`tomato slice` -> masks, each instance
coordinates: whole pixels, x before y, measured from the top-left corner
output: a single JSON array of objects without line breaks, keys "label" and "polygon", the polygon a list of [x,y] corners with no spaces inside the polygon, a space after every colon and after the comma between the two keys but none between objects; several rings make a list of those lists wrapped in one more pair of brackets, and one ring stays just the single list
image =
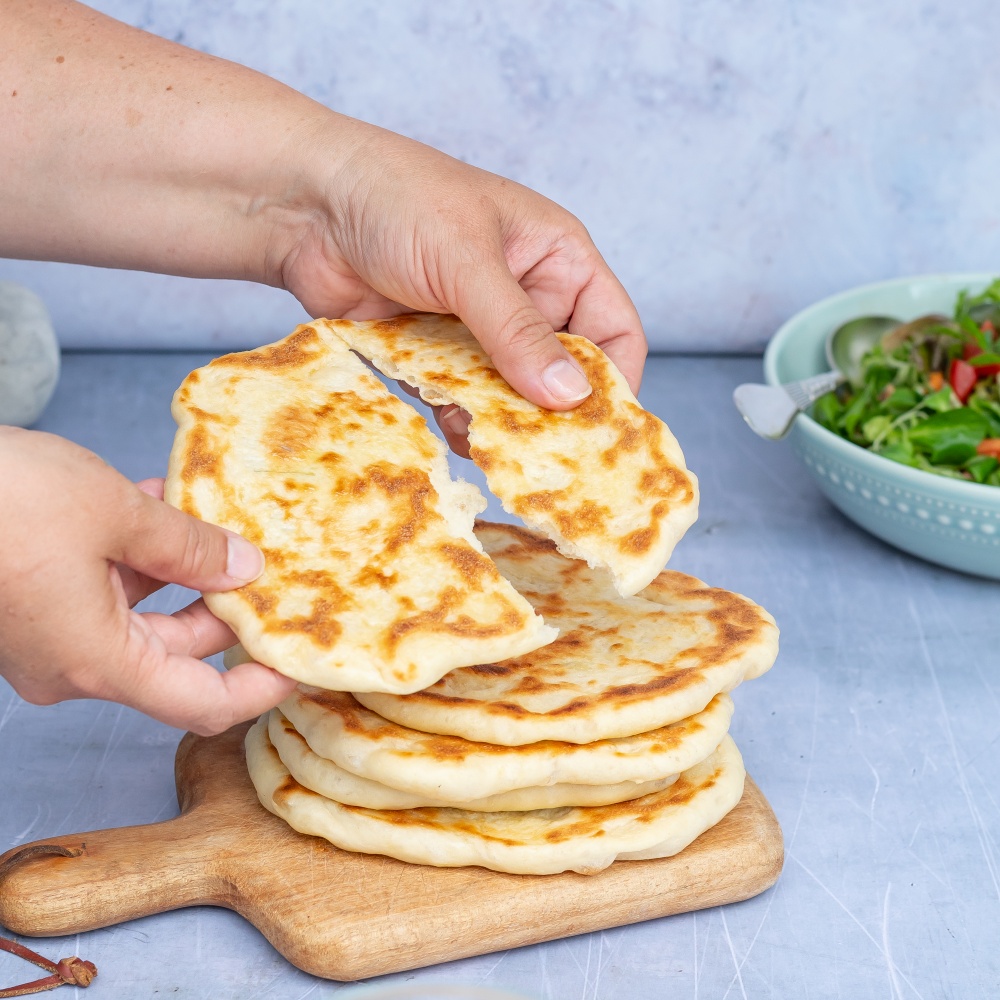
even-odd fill
[{"label": "tomato slice", "polygon": [[950,366],[949,377],[949,383],[960,401],[963,405],[974,390],[979,374],[979,370],[965,360],[955,359]]}]

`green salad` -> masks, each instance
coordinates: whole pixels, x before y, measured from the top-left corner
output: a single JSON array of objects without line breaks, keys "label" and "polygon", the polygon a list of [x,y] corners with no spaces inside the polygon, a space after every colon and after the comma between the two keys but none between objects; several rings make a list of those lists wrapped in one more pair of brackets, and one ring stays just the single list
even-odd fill
[{"label": "green salad", "polygon": [[1000,321],[1000,278],[979,294],[959,293],[952,317],[929,315],[892,329],[862,359],[860,376],[814,403],[813,416],[822,426],[884,457],[932,473],[1000,487]]}]

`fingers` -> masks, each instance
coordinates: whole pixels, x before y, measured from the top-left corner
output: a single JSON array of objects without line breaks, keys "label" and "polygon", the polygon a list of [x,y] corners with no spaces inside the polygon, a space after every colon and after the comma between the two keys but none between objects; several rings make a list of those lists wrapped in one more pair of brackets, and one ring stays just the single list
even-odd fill
[{"label": "fingers", "polygon": [[297,683],[258,663],[244,663],[222,674],[200,659],[179,654],[168,654],[154,669],[142,670],[128,690],[109,696],[169,725],[193,731],[201,735],[213,735],[224,731],[239,722],[256,717],[274,707],[290,695]]},{"label": "fingers", "polygon": [[647,349],[647,344],[639,316],[625,289],[603,261],[591,280],[580,290],[568,326],[569,332],[585,337],[600,346],[624,376],[634,394],[638,395]]},{"label": "fingers", "polygon": [[164,587],[164,582],[140,573],[121,563],[114,563],[109,568],[110,573],[117,575],[123,597],[125,601],[130,608]]},{"label": "fingers", "polygon": [[241,586],[257,578],[264,569],[263,555],[253,544],[232,532],[196,519],[136,489],[129,511],[130,518],[120,531],[121,549],[116,560],[154,579],[176,583],[201,591],[222,591]]},{"label": "fingers", "polygon": [[471,417],[465,410],[453,405],[439,407],[435,407],[433,411],[435,419],[448,444],[456,454],[467,459],[471,458],[469,449],[468,434]]},{"label": "fingers", "polygon": [[474,262],[462,277],[458,293],[459,305],[458,314],[483,346],[500,373],[518,393],[538,405],[558,411],[573,408],[590,394],[591,388],[583,371],[557,338],[552,327],[541,314],[499,256]]},{"label": "fingers", "polygon": [[239,640],[230,627],[212,614],[201,598],[186,607],[169,615],[150,612],[142,614],[142,618],[160,638],[169,652],[202,659],[227,649]]},{"label": "fingers", "polygon": [[141,491],[157,500],[163,501],[165,481],[163,477],[154,477],[145,479],[136,483],[137,488]]}]

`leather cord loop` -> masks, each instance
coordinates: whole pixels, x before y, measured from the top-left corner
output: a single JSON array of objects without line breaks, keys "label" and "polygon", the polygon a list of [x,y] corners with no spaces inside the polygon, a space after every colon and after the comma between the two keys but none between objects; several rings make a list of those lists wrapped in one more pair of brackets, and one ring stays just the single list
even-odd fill
[{"label": "leather cord loop", "polygon": [[74,956],[53,962],[12,940],[0,936],[0,949],[35,965],[50,973],[47,977],[16,986],[0,990],[0,998],[14,998],[51,990],[63,985],[70,985],[87,988],[97,975],[97,969],[94,964]]}]

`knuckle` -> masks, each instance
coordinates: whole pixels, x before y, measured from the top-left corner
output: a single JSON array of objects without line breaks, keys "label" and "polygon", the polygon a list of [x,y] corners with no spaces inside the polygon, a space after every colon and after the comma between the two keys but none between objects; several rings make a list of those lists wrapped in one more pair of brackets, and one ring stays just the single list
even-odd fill
[{"label": "knuckle", "polygon": [[42,707],[48,707],[67,699],[69,695],[50,689],[44,685],[22,685],[18,691],[21,698],[30,704]]},{"label": "knuckle", "polygon": [[231,707],[226,705],[212,706],[198,718],[192,721],[190,728],[200,736],[214,736],[224,732],[240,721]]},{"label": "knuckle", "polygon": [[225,562],[222,552],[223,547],[217,544],[213,533],[208,527],[189,516],[185,516],[185,523],[180,537],[180,541],[176,558],[178,569],[187,576],[197,575],[205,571],[224,570]]},{"label": "knuckle", "polygon": [[501,339],[504,344],[516,350],[520,354],[525,355],[545,353],[555,339],[552,326],[544,320],[533,306],[526,304],[517,309],[507,320],[501,330]]}]

